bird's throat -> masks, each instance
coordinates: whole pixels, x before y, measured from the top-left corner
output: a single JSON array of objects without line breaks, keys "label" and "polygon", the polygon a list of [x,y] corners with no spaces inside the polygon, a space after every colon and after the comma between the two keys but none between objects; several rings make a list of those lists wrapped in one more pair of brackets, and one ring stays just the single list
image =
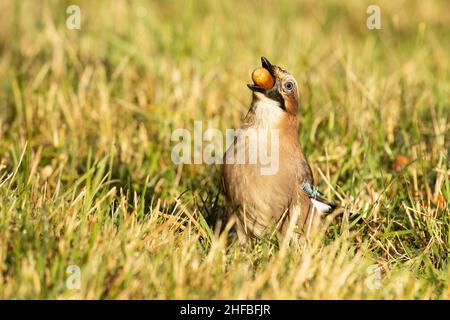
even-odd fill
[{"label": "bird's throat", "polygon": [[252,106],[249,113],[253,113],[252,118],[252,126],[257,127],[262,127],[266,128],[269,127],[276,128],[279,124],[282,119],[287,116],[286,112],[282,109],[280,103],[277,101],[267,97],[261,93],[255,93],[255,98],[253,99]]}]

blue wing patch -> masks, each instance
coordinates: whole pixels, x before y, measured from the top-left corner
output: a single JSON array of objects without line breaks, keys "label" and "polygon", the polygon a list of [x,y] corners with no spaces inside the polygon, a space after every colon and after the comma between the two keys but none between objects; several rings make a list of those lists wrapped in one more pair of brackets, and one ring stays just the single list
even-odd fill
[{"label": "blue wing patch", "polygon": [[310,198],[313,205],[318,211],[321,215],[326,215],[332,212],[337,206],[328,202],[319,196],[318,190],[308,182],[302,182],[301,184],[302,188],[309,197]]}]

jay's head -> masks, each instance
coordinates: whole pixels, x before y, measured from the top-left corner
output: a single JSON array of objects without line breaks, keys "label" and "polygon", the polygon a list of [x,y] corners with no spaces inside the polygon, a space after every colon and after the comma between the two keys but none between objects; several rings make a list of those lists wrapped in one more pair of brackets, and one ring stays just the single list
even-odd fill
[{"label": "jay's head", "polygon": [[296,116],[298,105],[299,95],[297,83],[293,76],[281,67],[271,64],[267,58],[261,56],[262,67],[268,71],[272,77],[274,81],[273,87],[269,88],[254,84],[248,84],[248,86],[253,93],[255,100],[267,98],[274,101],[274,106],[282,109],[283,111]]}]

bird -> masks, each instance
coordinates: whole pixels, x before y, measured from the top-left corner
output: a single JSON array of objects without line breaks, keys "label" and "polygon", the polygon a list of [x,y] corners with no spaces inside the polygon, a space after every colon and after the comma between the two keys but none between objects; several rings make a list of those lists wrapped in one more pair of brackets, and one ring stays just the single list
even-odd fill
[{"label": "bird", "polygon": [[[298,139],[299,130],[297,116],[299,105],[299,94],[298,85],[294,77],[282,67],[271,64],[267,58],[261,56],[261,64],[274,80],[272,88],[258,82],[247,85],[252,93],[251,105],[233,141],[224,154],[221,169],[221,181],[227,204],[227,218],[235,220],[235,230],[241,243],[245,243],[254,238],[261,238],[277,234],[285,237],[290,226],[308,232],[319,224],[321,218],[331,213],[338,206],[322,198],[316,189],[311,168]],[[273,172],[264,172],[268,164],[256,156],[256,161],[250,161],[255,154],[271,157],[275,163]]]}]

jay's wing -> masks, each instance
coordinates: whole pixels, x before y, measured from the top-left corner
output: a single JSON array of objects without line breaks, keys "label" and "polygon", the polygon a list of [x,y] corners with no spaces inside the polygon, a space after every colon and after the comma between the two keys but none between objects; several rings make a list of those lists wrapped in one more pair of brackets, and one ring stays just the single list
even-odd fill
[{"label": "jay's wing", "polygon": [[315,198],[310,197],[310,199],[313,205],[320,214],[321,216],[325,216],[331,213],[336,209],[337,205],[329,202],[325,200],[321,197],[320,196],[316,196]]},{"label": "jay's wing", "polygon": [[319,213],[321,216],[325,216],[331,213],[336,209],[337,205],[331,203],[319,196],[317,190],[310,184],[304,181],[301,185],[304,192],[307,194],[311,201],[314,207]]}]

